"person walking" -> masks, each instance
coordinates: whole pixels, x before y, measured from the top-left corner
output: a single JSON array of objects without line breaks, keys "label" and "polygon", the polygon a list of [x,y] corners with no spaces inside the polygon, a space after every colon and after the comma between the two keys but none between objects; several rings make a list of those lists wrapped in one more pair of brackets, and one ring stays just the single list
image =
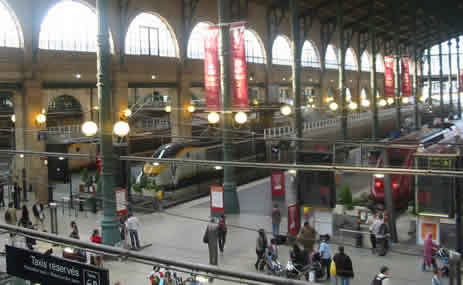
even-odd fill
[{"label": "person walking", "polygon": [[374,285],[389,285],[389,269],[387,266],[383,266],[380,268],[380,272],[376,275],[375,276],[371,284]]},{"label": "person walking", "polygon": [[432,285],[443,285],[443,283],[441,279],[441,273],[439,269],[438,268],[434,268],[433,273],[432,281]]},{"label": "person walking", "polygon": [[35,225],[41,229],[43,231],[45,231],[44,225],[43,220],[44,222],[44,216],[43,206],[38,199],[36,201],[32,207],[32,210],[34,218],[34,225]]},{"label": "person walking", "polygon": [[128,231],[126,225],[126,219],[127,219],[125,215],[122,215],[120,218],[120,233],[121,243],[123,248],[129,248],[127,235]]},{"label": "person walking", "polygon": [[[18,226],[21,226],[28,229],[33,229],[32,222],[31,223],[29,212],[26,205],[23,205],[22,210],[22,214],[20,219],[18,222]],[[25,236],[25,242],[28,249],[33,250],[33,248],[36,243],[35,239]]]},{"label": "person walking", "polygon": [[225,241],[226,243],[227,228],[225,219],[225,215],[224,217],[223,213],[219,219],[218,228],[218,239],[220,252],[223,253],[224,249]]},{"label": "person walking", "polygon": [[71,221],[70,226],[71,226],[71,230],[72,230],[70,234],[70,237],[76,239],[80,239],[80,237],[78,227],[75,221]]},{"label": "person walking", "polygon": [[[92,254],[90,258],[91,263],[98,267],[102,267],[103,265],[103,257],[100,255],[96,254]],[[91,243],[102,244],[102,239],[101,237],[98,229],[95,229],[93,232],[91,237],[90,238]]]},{"label": "person walking", "polygon": [[214,217],[212,217],[207,227],[203,237],[203,242],[207,244],[208,245],[209,259],[209,264],[213,265],[217,265],[218,263],[218,236],[219,228]]},{"label": "person walking", "polygon": [[138,229],[140,225],[138,220],[131,212],[126,222],[126,227],[129,233],[131,240],[132,249],[140,249],[140,244],[139,240]]},{"label": "person walking", "polygon": [[354,273],[352,265],[352,261],[348,255],[344,253],[344,246],[339,246],[338,249],[338,253],[335,254],[333,258],[336,268],[336,276],[333,276],[332,281],[333,279],[333,285],[349,285],[350,283],[350,279],[354,278]]},{"label": "person walking", "polygon": [[5,185],[3,184],[1,184],[0,187],[0,206],[1,208],[5,207],[4,194],[4,189]]},{"label": "person walking", "polygon": [[376,241],[376,244],[378,255],[382,256],[386,255],[388,248],[389,248],[388,243],[388,226],[384,221],[383,215],[380,213],[378,216],[378,220],[375,222],[374,227],[374,233]]},{"label": "person walking", "polygon": [[8,208],[5,213],[5,222],[10,225],[17,225],[18,220],[17,219],[17,215],[15,207],[14,202],[10,202],[8,205]]},{"label": "person walking", "polygon": [[20,203],[19,199],[20,195],[19,190],[20,192],[19,187],[16,182],[15,182],[13,186],[13,191],[12,189],[13,195],[14,207],[17,209],[21,208],[19,207]]},{"label": "person walking", "polygon": [[281,218],[281,213],[279,208],[277,204],[274,204],[274,207],[272,211],[272,230],[274,237],[278,237],[276,236],[279,235],[280,230]]},{"label": "person walking", "polygon": [[315,243],[316,235],[316,231],[312,228],[308,222],[305,222],[300,234],[298,235],[297,240],[299,243],[303,245],[305,251],[310,255],[313,253],[313,248]]},{"label": "person walking", "polygon": [[330,274],[331,254],[330,249],[327,243],[329,239],[329,235],[325,235],[321,236],[321,241],[319,247],[319,251],[321,259],[322,269],[326,271],[326,280],[330,280]]},{"label": "person walking", "polygon": [[260,262],[263,260],[265,251],[268,245],[268,241],[264,229],[259,229],[258,234],[258,236],[256,240],[256,250],[257,260],[255,264],[256,271],[257,270],[262,270],[263,268],[263,263]]},{"label": "person walking", "polygon": [[431,267],[432,264],[433,269],[436,269],[437,267],[436,261],[434,257],[435,253],[435,252],[438,248],[438,247],[433,241],[432,233],[428,232],[425,237],[424,244],[424,258],[422,266],[422,270],[423,272],[427,270],[427,267]]},{"label": "person walking", "polygon": [[376,253],[376,234],[379,228],[380,222],[376,212],[372,212],[372,216],[370,216],[370,218],[367,223],[370,224],[369,230],[370,234],[370,240],[372,247],[372,253]]}]

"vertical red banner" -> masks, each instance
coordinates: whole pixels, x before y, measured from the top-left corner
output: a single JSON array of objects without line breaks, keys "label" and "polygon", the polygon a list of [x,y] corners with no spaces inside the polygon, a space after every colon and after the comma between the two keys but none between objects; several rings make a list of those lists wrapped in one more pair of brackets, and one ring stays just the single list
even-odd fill
[{"label": "vertical red banner", "polygon": [[299,209],[297,204],[292,204],[288,206],[288,233],[295,236],[299,233],[300,224],[299,221]]},{"label": "vertical red banner", "polygon": [[272,196],[283,196],[285,193],[285,177],[284,172],[273,172],[271,178],[271,184]]},{"label": "vertical red banner", "polygon": [[409,68],[409,60],[407,57],[403,57],[401,62],[402,66],[402,96],[405,97],[410,97],[411,95],[411,84]]},{"label": "vertical red banner", "polygon": [[126,215],[128,212],[128,210],[127,206],[128,202],[127,196],[128,194],[127,189],[123,188],[116,188],[115,192],[116,208],[116,215],[119,216]]},{"label": "vertical red banner", "polygon": [[231,61],[232,71],[233,109],[248,109],[248,88],[247,67],[245,49],[245,39],[244,35],[245,31],[245,28],[243,24],[239,24],[231,27],[230,32]]},{"label": "vertical red banner", "polygon": [[220,96],[220,70],[218,54],[218,42],[219,32],[217,27],[209,27],[206,33],[204,45],[205,49],[204,58],[204,81],[205,91],[206,107],[207,111],[218,111],[221,109]]},{"label": "vertical red banner", "polygon": [[460,79],[459,86],[459,92],[463,92],[463,70],[461,70],[460,73],[460,77],[459,81]]},{"label": "vertical red banner", "polygon": [[385,88],[384,93],[385,91],[385,97],[390,98],[390,97],[394,98],[395,97],[394,90],[394,61],[393,57],[389,56],[385,56],[384,59],[384,80]]}]

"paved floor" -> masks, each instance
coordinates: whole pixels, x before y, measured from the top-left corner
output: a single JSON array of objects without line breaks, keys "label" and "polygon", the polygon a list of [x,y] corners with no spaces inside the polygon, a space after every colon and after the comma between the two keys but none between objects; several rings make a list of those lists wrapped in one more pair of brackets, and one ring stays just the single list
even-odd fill
[{"label": "paved floor", "polygon": [[[145,254],[200,263],[208,263],[207,247],[202,243],[202,238],[206,225],[206,221],[210,215],[208,198],[187,203],[170,209],[165,212],[138,216],[142,225],[140,233],[142,243],[151,243],[153,245],[141,251]],[[241,187],[239,194],[241,206],[241,214],[228,216],[229,231],[225,251],[219,258],[219,267],[247,272],[254,272],[256,230],[262,227],[271,232],[271,220],[269,215],[271,210],[271,199],[268,179]],[[346,251],[351,257],[354,264],[355,278],[351,284],[368,285],[380,266],[385,265],[389,266],[392,279],[390,284],[395,285],[409,284],[414,285],[431,284],[431,273],[422,273],[420,269],[421,257],[393,252],[384,257],[373,256],[369,249],[346,247]],[[147,277],[152,267],[130,261],[109,261],[104,264],[110,271],[111,285],[118,279],[124,284],[149,284]],[[100,216],[89,213],[75,217],[59,211],[59,234],[66,235],[70,233],[70,220],[76,220],[80,228],[81,238],[87,241],[93,229],[99,227]],[[287,247],[280,247],[280,262],[285,265],[289,256]],[[213,284],[232,284],[224,281],[216,280]],[[286,228],[286,217],[281,226],[282,230]],[[331,249],[333,253],[337,246],[332,244]]]}]

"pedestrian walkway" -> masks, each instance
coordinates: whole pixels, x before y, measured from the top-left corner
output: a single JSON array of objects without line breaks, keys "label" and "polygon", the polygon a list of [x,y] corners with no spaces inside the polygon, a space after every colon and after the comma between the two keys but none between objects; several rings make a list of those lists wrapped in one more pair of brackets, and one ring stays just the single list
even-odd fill
[{"label": "pedestrian walkway", "polygon": [[[161,213],[137,215],[141,223],[140,234],[141,244],[152,243],[152,246],[140,251],[144,254],[198,263],[208,263],[208,250],[202,239],[210,214],[208,197],[171,208]],[[272,206],[268,179],[243,186],[239,188],[239,195],[241,206],[241,214],[227,216],[228,232],[224,253],[219,255],[219,267],[246,272],[255,272],[254,265],[256,259],[255,250],[255,243],[258,228],[264,228],[267,232],[271,232],[271,212]],[[381,265],[389,266],[392,279],[390,285],[400,285],[404,284],[415,285],[429,284],[431,279],[431,273],[421,273],[421,267],[422,257],[409,254],[391,252],[385,257],[373,256],[369,248],[358,248],[346,246],[346,253],[351,256],[354,265],[355,277],[351,284],[368,285]],[[149,284],[148,275],[153,267],[128,260],[124,261],[111,260],[104,263],[110,272],[111,284],[118,280],[125,284]],[[101,214],[88,213],[84,216],[80,212],[78,217],[70,216],[66,212],[58,211],[59,227],[59,235],[68,236],[71,231],[70,223],[73,219],[77,222],[82,240],[89,240],[92,230],[99,227]],[[280,262],[285,265],[289,256],[289,248],[283,245],[280,249]],[[286,233],[287,225],[286,217],[282,218],[281,231]],[[217,280],[213,284],[231,284],[233,283]],[[49,229],[49,212],[46,208],[46,222]],[[336,252],[337,245],[330,244],[332,253]],[[31,196],[28,205],[32,206],[33,200]],[[55,255],[62,256],[57,249]],[[45,247],[41,244],[41,251]]]}]

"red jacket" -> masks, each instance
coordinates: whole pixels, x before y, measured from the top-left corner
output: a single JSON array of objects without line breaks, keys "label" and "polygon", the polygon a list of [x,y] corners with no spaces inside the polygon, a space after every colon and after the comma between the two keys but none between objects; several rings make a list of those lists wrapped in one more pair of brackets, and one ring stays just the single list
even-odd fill
[{"label": "red jacket", "polygon": [[93,235],[90,240],[94,243],[100,244],[102,243],[102,239],[101,237],[97,235]]}]

